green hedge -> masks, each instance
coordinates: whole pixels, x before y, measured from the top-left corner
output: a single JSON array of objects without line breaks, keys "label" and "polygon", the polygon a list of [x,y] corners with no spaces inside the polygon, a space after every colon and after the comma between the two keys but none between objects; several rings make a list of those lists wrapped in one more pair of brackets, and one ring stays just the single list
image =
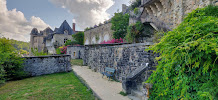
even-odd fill
[{"label": "green hedge", "polygon": [[151,76],[146,82],[148,83],[152,83],[153,87],[151,91],[151,95],[150,99],[163,100],[170,100],[168,99],[177,100],[205,100],[218,100],[218,56],[217,58],[218,52],[218,6],[210,6],[195,10],[189,14],[179,26],[172,31],[165,34],[165,36],[161,39],[160,43],[156,44],[148,49],[154,51],[155,53],[159,53],[160,57],[157,58],[158,62],[157,68]]}]

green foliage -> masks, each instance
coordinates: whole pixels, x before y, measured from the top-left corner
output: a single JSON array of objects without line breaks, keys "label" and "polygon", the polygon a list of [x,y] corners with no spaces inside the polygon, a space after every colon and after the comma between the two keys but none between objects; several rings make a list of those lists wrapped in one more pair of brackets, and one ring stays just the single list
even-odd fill
[{"label": "green foliage", "polygon": [[116,39],[124,38],[127,32],[127,28],[129,24],[129,15],[127,14],[117,13],[116,12],[114,16],[111,20],[111,24],[112,23],[111,29],[114,30],[113,37]]},{"label": "green foliage", "polygon": [[15,48],[10,44],[10,40],[5,38],[0,38],[0,84],[1,84],[8,80],[13,80],[20,79],[26,76],[25,72],[23,70],[23,61],[24,59],[20,57],[14,52]]},{"label": "green foliage", "polygon": [[157,31],[154,33],[154,37],[153,42],[155,43],[159,43],[161,39],[164,35],[165,32],[161,30],[162,31]]},{"label": "green foliage", "polygon": [[122,96],[127,96],[128,94],[122,91],[118,94],[124,95]]},{"label": "green foliage", "polygon": [[65,44],[65,46],[72,45],[78,45],[79,43],[80,42],[76,41],[67,40]]},{"label": "green foliage", "polygon": [[56,54],[61,54],[61,52],[60,48],[57,48],[56,50]]},{"label": "green foliage", "polygon": [[132,10],[133,10],[141,5],[141,0],[133,0],[133,1],[129,3],[131,3],[130,8]]},{"label": "green foliage", "polygon": [[4,85],[0,87],[0,100],[95,100],[95,98],[92,94],[92,93],[93,92],[83,85],[73,72],[68,72],[70,73],[60,73],[48,75],[45,75],[37,77],[33,77],[22,80],[17,81],[13,81],[9,82]]},{"label": "green foliage", "polygon": [[134,14],[137,14],[135,15],[139,14],[139,8],[135,8],[134,10]]},{"label": "green foliage", "polygon": [[38,49],[36,48],[31,48],[31,51],[34,56],[44,56],[49,54],[47,53],[46,53],[42,51],[43,52],[38,52]]},{"label": "green foliage", "polygon": [[84,45],[84,32],[79,32],[71,36],[76,40],[74,41],[77,41],[79,45]]},{"label": "green foliage", "polygon": [[150,32],[148,28],[150,27],[148,26],[146,26],[139,21],[134,24],[128,26],[127,31],[127,35],[125,36],[125,40],[130,43],[136,42],[136,43],[140,42],[138,41],[140,37],[150,37],[152,33],[153,32]]},{"label": "green foliage", "polygon": [[87,31],[91,29],[91,28],[88,27],[83,30],[86,31]]},{"label": "green foliage", "polygon": [[97,35],[95,36],[96,42],[99,41],[100,37],[99,39],[99,35]]},{"label": "green foliage", "polygon": [[218,78],[217,80],[218,74],[218,41],[218,6],[208,6],[208,7],[200,9],[195,10],[189,14],[179,26],[175,30],[171,31],[164,35],[160,42],[148,49],[152,50],[156,53],[160,53],[160,57],[157,57],[158,63],[156,71],[151,75],[147,81],[147,83],[152,83],[153,85],[151,92],[151,96],[150,99],[161,100],[166,100],[170,99],[177,100],[184,100],[182,99],[189,100],[218,100]]},{"label": "green foliage", "polygon": [[27,42],[19,41],[11,39],[9,41],[12,46],[17,50],[22,50],[20,49],[24,50],[29,51],[29,42]]}]

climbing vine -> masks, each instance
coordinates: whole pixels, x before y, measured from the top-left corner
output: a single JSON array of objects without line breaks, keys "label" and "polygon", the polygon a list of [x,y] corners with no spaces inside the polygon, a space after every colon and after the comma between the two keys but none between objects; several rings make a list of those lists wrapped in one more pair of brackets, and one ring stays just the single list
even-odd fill
[{"label": "climbing vine", "polygon": [[218,6],[208,6],[208,7],[195,10],[189,14],[179,26],[173,30],[164,35],[159,43],[149,48],[148,50],[152,50],[156,53],[160,53],[160,56],[156,58],[158,62],[157,68],[146,82],[148,83],[152,83],[153,87],[151,91],[151,95],[150,99],[161,100],[166,100],[170,99],[175,100],[209,100],[218,100],[218,39]]}]

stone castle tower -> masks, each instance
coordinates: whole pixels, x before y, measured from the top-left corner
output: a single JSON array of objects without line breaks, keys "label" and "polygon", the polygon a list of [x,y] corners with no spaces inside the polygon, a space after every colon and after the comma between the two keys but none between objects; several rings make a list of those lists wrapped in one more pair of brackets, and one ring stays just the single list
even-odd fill
[{"label": "stone castle tower", "polygon": [[75,31],[75,23],[73,23],[73,30],[67,22],[66,19],[61,25],[59,28],[55,28],[54,32],[51,28],[48,27],[42,31],[38,31],[38,29],[37,28],[33,28],[30,34],[30,56],[33,56],[32,51],[32,49],[37,50],[39,52],[46,52],[50,54],[56,54],[56,48],[57,48],[64,45],[67,40],[72,40],[72,34],[74,34],[79,31]]}]

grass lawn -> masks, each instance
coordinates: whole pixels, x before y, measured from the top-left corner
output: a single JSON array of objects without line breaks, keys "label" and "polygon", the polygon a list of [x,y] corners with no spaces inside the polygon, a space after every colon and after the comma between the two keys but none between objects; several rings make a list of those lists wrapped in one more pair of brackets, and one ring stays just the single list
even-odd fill
[{"label": "grass lawn", "polygon": [[73,59],[72,61],[71,59],[71,64],[74,65],[82,66],[83,64],[83,60],[81,59]]},{"label": "grass lawn", "polygon": [[16,99],[22,100],[27,99],[42,100],[64,100],[62,99],[67,100],[93,100],[95,99],[91,91],[86,88],[74,74],[75,73],[72,72],[68,73],[60,73],[49,75],[42,76],[29,78],[21,80],[8,82],[2,86],[0,88],[0,100],[12,100]]}]

